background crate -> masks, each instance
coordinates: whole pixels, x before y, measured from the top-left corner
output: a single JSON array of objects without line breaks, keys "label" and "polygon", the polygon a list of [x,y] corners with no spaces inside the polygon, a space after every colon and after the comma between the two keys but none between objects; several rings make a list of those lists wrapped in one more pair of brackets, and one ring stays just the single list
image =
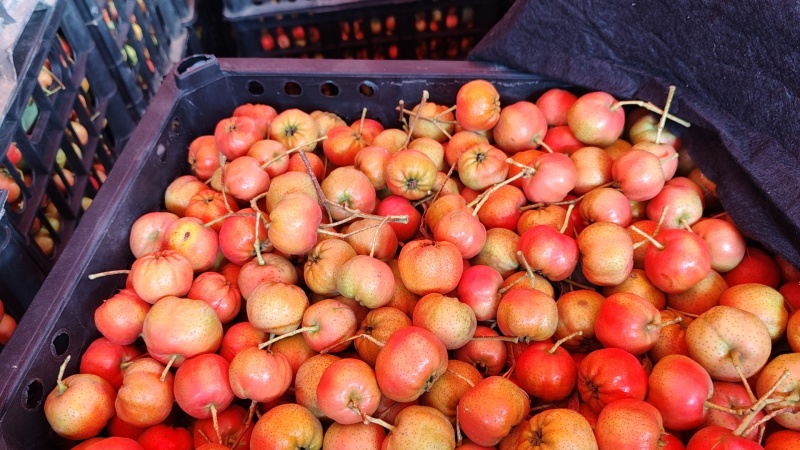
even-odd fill
[{"label": "background crate", "polygon": [[3,303],[5,313],[10,315],[17,323],[29,307],[32,301],[45,279],[45,274],[30,253],[26,239],[18,233],[16,229],[9,221],[4,208],[7,192],[0,189],[0,299]]},{"label": "background crate", "polygon": [[[47,273],[60,255],[83,214],[119,155],[119,151],[133,131],[135,124],[116,95],[116,88],[94,46],[74,5],[69,1],[60,1],[45,27],[46,33],[41,34],[35,28],[22,35],[15,48],[15,69],[19,76],[10,95],[11,100],[0,125],[0,176],[5,187],[3,233],[10,244],[4,247],[0,265],[4,287],[7,292],[15,292],[16,319],[20,319],[35,293],[32,287],[43,282],[35,273]],[[35,272],[24,261],[31,259],[38,268]]]},{"label": "background crate", "polygon": [[35,449],[56,448],[61,444],[47,424],[42,409],[44,398],[54,388],[58,369],[67,355],[73,355],[65,374],[77,373],[81,353],[98,336],[93,319],[94,309],[124,285],[124,277],[117,276],[88,280],[87,275],[109,269],[128,268],[133,261],[128,238],[132,223],[142,214],[163,208],[164,190],[174,178],[190,171],[185,154],[193,137],[213,132],[217,121],[230,115],[237,105],[248,102],[267,103],[280,110],[292,107],[331,110],[348,121],[357,120],[363,107],[367,107],[371,116],[389,127],[399,126],[396,108],[399,98],[410,104],[418,102],[424,88],[430,91],[431,101],[453,104],[458,87],[466,81],[477,78],[494,80],[501,95],[508,101],[534,98],[549,88],[563,85],[534,76],[466,62],[427,61],[423,63],[404,61],[368,61],[355,65],[347,61],[267,60],[244,59],[218,60],[214,57],[194,56],[182,62],[173,76],[168,76],[95,202],[96,206],[89,209],[63,256],[51,273],[31,306],[37,313],[26,315],[0,358],[0,373],[9,374],[0,379],[0,447]]},{"label": "background crate", "polygon": [[362,59],[462,59],[502,16],[506,8],[506,3],[494,0],[376,0],[356,1],[304,0],[296,1],[256,2],[252,0],[225,0],[224,18],[231,23],[239,56],[254,57],[296,57]]},{"label": "background crate", "polygon": [[158,89],[165,74],[185,55],[189,30],[195,15],[194,0],[69,0],[75,2],[106,65],[113,74],[120,95],[135,120],[139,120]]}]

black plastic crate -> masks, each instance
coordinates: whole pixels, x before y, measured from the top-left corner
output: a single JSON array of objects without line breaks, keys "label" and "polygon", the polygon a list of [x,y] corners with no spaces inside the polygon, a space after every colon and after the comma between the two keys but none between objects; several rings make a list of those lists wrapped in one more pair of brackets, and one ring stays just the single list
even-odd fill
[{"label": "black plastic crate", "polygon": [[493,0],[370,0],[363,1],[345,0],[311,0],[285,1],[225,0],[224,16],[232,25],[239,56],[252,57],[294,57],[360,59],[436,59],[461,60],[502,16],[507,8],[504,2]]},{"label": "black plastic crate", "polygon": [[8,192],[0,189],[0,299],[3,303],[5,313],[9,314],[18,323],[27,310],[45,279],[46,275],[30,253],[26,240],[17,231],[5,214],[4,206]]},{"label": "black plastic crate", "polygon": [[[135,124],[116,94],[117,90],[77,12],[72,1],[57,2],[56,12],[45,26],[46,33],[23,34],[15,49],[26,57],[15,58],[18,79],[10,96],[11,102],[0,126],[0,166],[7,181],[12,180],[15,188],[5,205],[5,214],[29,252],[46,274],[62,251],[86,208],[84,197],[93,198],[102,183],[102,172],[110,171],[122,147],[133,131]],[[42,228],[53,242],[52,251],[42,251],[33,236]],[[56,212],[60,217],[60,227],[51,225],[46,214]],[[21,162],[12,161],[15,151],[9,149],[12,145],[20,152]],[[4,271],[15,266],[0,266]],[[50,204],[45,211],[45,202]]]},{"label": "black plastic crate", "polygon": [[295,107],[307,110],[322,109],[335,112],[347,120],[357,120],[363,107],[368,107],[369,116],[389,127],[399,126],[396,106],[401,98],[409,105],[418,102],[424,89],[429,90],[431,102],[453,103],[460,84],[475,78],[492,79],[506,102],[535,98],[547,89],[564,85],[534,75],[511,72],[498,67],[466,62],[366,61],[355,64],[345,61],[226,59],[198,55],[184,60],[165,81],[95,202],[95,207],[89,209],[69,245],[40,290],[23,322],[0,357],[0,405],[0,448],[51,449],[65,444],[50,430],[42,409],[44,398],[54,388],[58,369],[68,354],[73,356],[66,370],[67,375],[77,372],[81,352],[98,336],[93,319],[94,309],[124,285],[124,277],[116,276],[89,280],[87,275],[111,269],[128,268],[133,261],[128,238],[131,226],[140,215],[163,208],[163,195],[168,184],[177,176],[189,173],[186,150],[193,137],[213,132],[217,121],[230,116],[236,106],[248,102],[267,103],[279,110]]},{"label": "black plastic crate", "polygon": [[113,74],[121,97],[135,120],[139,120],[150,100],[155,94],[164,76],[185,54],[190,25],[195,14],[194,0],[69,0],[75,2],[106,65]]}]

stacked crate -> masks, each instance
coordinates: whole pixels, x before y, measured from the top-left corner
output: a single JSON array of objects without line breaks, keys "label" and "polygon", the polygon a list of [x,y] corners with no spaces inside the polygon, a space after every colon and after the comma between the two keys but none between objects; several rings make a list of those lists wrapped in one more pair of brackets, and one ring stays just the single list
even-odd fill
[{"label": "stacked crate", "polygon": [[507,8],[506,2],[493,0],[364,0],[360,1],[348,0],[225,0],[223,16],[231,25],[239,56],[252,57],[279,57],[410,60],[417,59],[436,59],[461,60],[502,16]]},{"label": "stacked crate", "polygon": [[[123,149],[164,76],[183,55],[189,26],[194,14],[193,2],[181,0],[54,0],[35,2],[15,2],[15,9],[0,11],[7,18],[0,23],[2,53],[11,56],[0,63],[0,184],[2,214],[0,225],[0,298],[15,321],[20,321],[44,279],[54,265]],[[109,21],[101,20],[107,12]]]}]

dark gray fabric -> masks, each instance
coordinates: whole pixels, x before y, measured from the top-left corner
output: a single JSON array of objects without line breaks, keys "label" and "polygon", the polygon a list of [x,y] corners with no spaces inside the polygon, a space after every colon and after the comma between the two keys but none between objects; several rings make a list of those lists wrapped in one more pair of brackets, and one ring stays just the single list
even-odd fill
[{"label": "dark gray fabric", "polygon": [[604,90],[620,98],[635,98],[663,105],[670,84],[678,87],[670,112],[693,123],[684,138],[691,157],[706,175],[717,183],[719,199],[742,231],[748,236],[800,267],[800,97],[800,3],[774,0],[760,1],[693,0],[629,1],[519,0],[469,55],[470,59],[497,63],[522,71],[541,74],[591,90]]}]

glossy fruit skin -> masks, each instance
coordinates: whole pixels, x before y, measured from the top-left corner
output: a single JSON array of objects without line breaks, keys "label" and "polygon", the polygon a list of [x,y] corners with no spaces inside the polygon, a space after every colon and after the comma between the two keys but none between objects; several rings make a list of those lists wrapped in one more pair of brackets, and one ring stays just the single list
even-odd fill
[{"label": "glossy fruit skin", "polygon": [[678,294],[687,290],[705,278],[711,269],[711,256],[708,246],[702,238],[688,231],[681,229],[667,229],[659,232],[655,239],[664,246],[664,250],[660,250],[651,243],[645,251],[645,270],[648,277],[656,287],[668,294]]},{"label": "glossy fruit skin", "polygon": [[446,294],[456,288],[464,270],[464,263],[460,252],[454,244],[444,241],[422,240],[416,240],[408,243],[402,247],[398,256],[398,264],[401,278],[405,286],[413,293],[421,296],[431,293]]},{"label": "glossy fruit skin", "polygon": [[477,144],[464,151],[459,158],[457,165],[460,180],[468,187],[475,190],[482,190],[490,186],[505,180],[509,169],[509,165],[506,161],[507,157],[505,153],[499,149],[489,144]]},{"label": "glossy fruit skin", "polygon": [[246,155],[249,149],[252,145],[263,137],[257,128],[255,121],[248,117],[244,116],[237,116],[221,120],[217,125],[214,134],[216,145],[220,153],[230,160],[234,159],[240,156]]},{"label": "glossy fruit skin", "polygon": [[167,364],[174,354],[178,356],[173,363],[173,367],[178,367],[187,359],[203,353],[215,352],[221,343],[223,334],[221,322],[211,306],[202,301],[175,297],[163,297],[159,302],[150,309],[144,323],[142,334],[146,346],[151,356],[163,364]]},{"label": "glossy fruit skin", "polygon": [[393,432],[389,433],[383,443],[382,450],[414,450],[422,448],[431,449],[455,449],[455,430],[446,417],[439,411],[430,407],[418,405],[411,405],[401,410],[394,419],[394,423],[397,428]]},{"label": "glossy fruit skin", "polygon": [[571,355],[562,346],[556,347],[552,354],[550,351],[554,345],[548,341],[534,342],[518,357],[515,372],[518,384],[530,395],[540,399],[544,402],[553,402],[565,399],[575,388],[577,381],[577,365]]},{"label": "glossy fruit skin", "polygon": [[511,428],[523,421],[530,411],[530,400],[527,394],[512,382],[500,376],[493,376],[484,379],[466,392],[459,402],[457,416],[463,431],[474,443],[487,446],[495,445],[510,432]]},{"label": "glossy fruit skin", "polygon": [[223,411],[230,405],[234,398],[234,394],[229,383],[228,374],[230,364],[223,358],[216,354],[203,354],[188,360],[176,371],[174,387],[176,403],[188,414],[197,419],[205,419],[213,416],[215,410]]},{"label": "glossy fruit skin", "polygon": [[398,195],[411,201],[418,200],[426,196],[434,187],[436,180],[437,168],[431,159],[423,153],[416,150],[406,149],[395,153],[388,161],[384,169],[384,176],[387,187],[393,195]]},{"label": "glossy fruit skin", "polygon": [[96,375],[88,374],[76,374],[65,378],[62,382],[66,388],[63,392],[57,387],[49,394],[45,400],[43,409],[48,421],[56,433],[65,438],[75,440],[87,439],[98,435],[115,412],[114,403],[116,393],[113,387],[105,380]]},{"label": "glossy fruit skin", "polygon": [[264,104],[257,104],[248,103],[238,106],[233,112],[233,116],[246,116],[251,118],[255,122],[256,128],[264,138],[268,134],[270,122],[277,116],[277,111],[272,106]]},{"label": "glossy fruit skin", "polygon": [[605,407],[598,415],[595,432],[599,448],[606,449],[636,450],[641,449],[657,449],[661,435],[664,431],[661,416],[657,409],[648,403],[638,399],[628,398],[614,401]]},{"label": "glossy fruit skin", "polygon": [[126,370],[123,379],[123,384],[118,391],[115,403],[116,416],[122,421],[133,426],[144,428],[154,426],[164,421],[169,415],[174,402],[174,378],[171,372],[166,375],[162,382],[161,377],[165,366],[150,358],[140,358],[133,362]]},{"label": "glossy fruit skin", "polygon": [[635,355],[640,355],[650,350],[655,344],[661,331],[658,326],[661,322],[660,312],[648,301],[636,294],[622,292],[610,295],[601,303],[595,325],[595,337],[607,348],[621,348]]},{"label": "glossy fruit skin", "polygon": [[709,426],[702,429],[695,433],[686,445],[686,450],[704,450],[708,449],[721,450],[760,450],[764,448],[756,442],[734,435],[732,431],[726,428],[719,426]]},{"label": "glossy fruit skin", "polygon": [[526,101],[520,101],[505,107],[501,110],[499,120],[495,126],[493,135],[499,148],[510,154],[537,148],[547,132],[547,120],[539,108],[533,103]]},{"label": "glossy fruit skin", "polygon": [[598,446],[590,423],[579,412],[563,408],[556,408],[543,411],[535,415],[528,421],[522,424],[523,429],[517,449],[524,450],[597,450]]},{"label": "glossy fruit skin", "polygon": [[251,450],[288,450],[293,449],[320,450],[322,446],[323,430],[320,420],[313,416],[309,410],[299,405],[288,403],[273,408],[260,417],[254,428],[251,440]]},{"label": "glossy fruit skin", "polygon": [[711,378],[702,366],[688,357],[681,355],[667,355],[655,365],[649,378],[649,389],[647,401],[658,409],[661,414],[665,427],[672,430],[692,430],[703,424],[707,417],[708,411],[704,403],[710,399],[713,393],[713,386]]},{"label": "glossy fruit skin", "polygon": [[521,235],[516,248],[522,252],[528,262],[534,270],[541,270],[551,281],[560,281],[570,276],[577,266],[579,255],[579,249],[577,241],[571,237],[562,233],[548,225],[538,225],[527,230]]},{"label": "glossy fruit skin", "polygon": [[186,428],[180,427],[176,427],[160,424],[146,430],[138,437],[137,442],[146,450],[189,450],[193,448],[193,443],[191,434]]},{"label": "glossy fruit skin", "polygon": [[191,166],[192,173],[199,179],[204,181],[209,179],[219,167],[219,151],[216,146],[214,135],[206,135],[195,138],[190,144],[188,154],[188,161]]},{"label": "glossy fruit skin", "polygon": [[623,130],[625,121],[625,112],[623,108],[611,109],[617,100],[608,93],[598,91],[585,94],[577,99],[567,113],[567,124],[577,139],[588,145],[603,147],[610,145],[619,138]]},{"label": "glossy fruit skin", "polygon": [[473,80],[462,85],[456,96],[456,106],[455,117],[464,130],[475,131],[483,131],[488,130],[495,126],[499,119],[500,107],[500,97],[497,91],[491,83],[485,80]]},{"label": "glossy fruit skin", "polygon": [[599,413],[605,405],[623,398],[629,398],[644,400],[647,394],[648,380],[644,369],[635,356],[622,349],[609,348],[597,350],[588,354],[581,362],[578,369],[578,388],[581,398],[594,412]]},{"label": "glossy fruit skin", "polygon": [[447,368],[448,355],[446,347],[434,334],[423,328],[411,326],[399,329],[391,335],[378,355],[375,364],[375,373],[381,392],[387,397],[398,402],[406,402],[415,400],[430,388]]},{"label": "glossy fruit skin", "polygon": [[[355,358],[344,358],[334,362],[324,371],[317,387],[317,401],[322,412],[328,417],[343,425],[362,423],[364,419],[361,414],[373,415],[378,408],[381,395],[372,369],[367,363]],[[352,405],[358,405],[357,409]]]},{"label": "glossy fruit skin", "polygon": [[240,398],[266,403],[276,400],[288,389],[292,381],[292,369],[286,356],[280,353],[272,353],[260,350],[256,347],[245,348],[233,358],[229,366],[229,382],[234,394]]},{"label": "glossy fruit skin", "polygon": [[172,250],[164,250],[147,254],[139,258],[132,264],[130,276],[134,291],[143,300],[151,304],[166,296],[183,296],[189,291],[193,277],[193,271],[191,263],[179,252]]}]

